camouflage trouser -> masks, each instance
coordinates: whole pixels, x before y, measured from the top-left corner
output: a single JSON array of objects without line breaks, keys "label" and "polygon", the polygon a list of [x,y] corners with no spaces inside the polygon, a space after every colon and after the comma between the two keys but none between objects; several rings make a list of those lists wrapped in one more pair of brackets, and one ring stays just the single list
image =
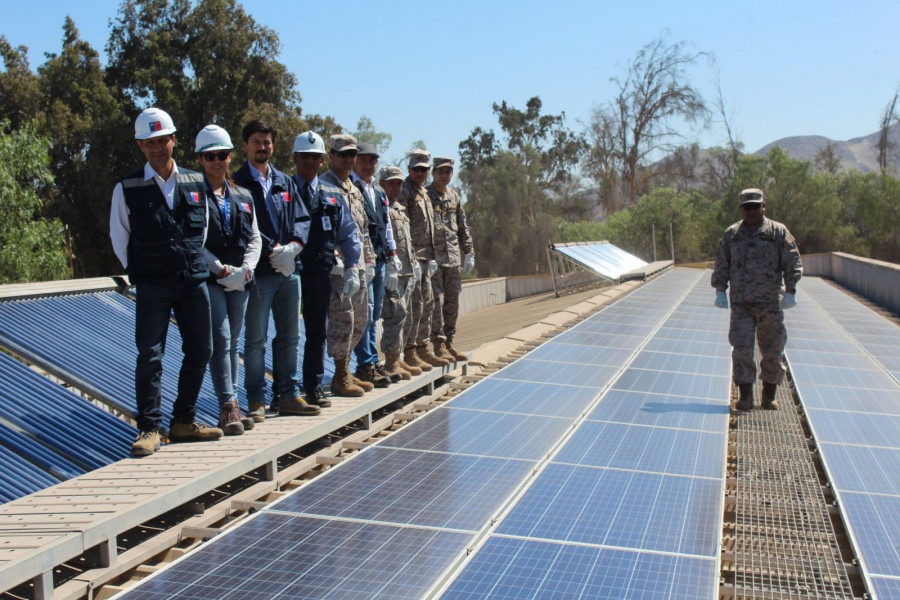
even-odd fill
[{"label": "camouflage trouser", "polygon": [[412,280],[411,276],[401,275],[399,279],[399,289],[395,291],[385,290],[382,311],[382,324],[383,328],[381,342],[381,349],[386,354],[400,354],[404,349],[404,332],[407,319],[409,300],[413,291]]},{"label": "camouflage trouser", "polygon": [[460,266],[448,267],[438,267],[438,269],[432,279],[432,285],[434,300],[434,308],[432,313],[431,340],[452,338],[456,331],[456,324],[458,315],[461,278],[461,270]]},{"label": "camouflage trouser", "polygon": [[344,282],[341,276],[331,275],[332,290],[331,294],[327,327],[327,337],[328,355],[332,357],[346,357],[359,341],[368,322],[368,294],[365,282],[365,272],[360,270],[360,280],[363,284],[358,292],[350,298],[344,297],[342,293]]},{"label": "camouflage trouser", "polygon": [[733,348],[732,357],[733,380],[736,385],[752,383],[756,380],[756,366],[753,358],[754,352],[754,340],[758,344],[761,354],[760,369],[760,378],[763,382],[777,384],[781,383],[785,373],[783,353],[787,339],[783,311],[779,303],[732,302],[729,337],[729,342]]},{"label": "camouflage trouser", "polygon": [[419,261],[422,277],[413,288],[409,301],[407,317],[403,337],[406,348],[428,344],[431,325],[431,317],[433,309],[433,294],[430,279],[427,275],[428,271],[428,261]]}]

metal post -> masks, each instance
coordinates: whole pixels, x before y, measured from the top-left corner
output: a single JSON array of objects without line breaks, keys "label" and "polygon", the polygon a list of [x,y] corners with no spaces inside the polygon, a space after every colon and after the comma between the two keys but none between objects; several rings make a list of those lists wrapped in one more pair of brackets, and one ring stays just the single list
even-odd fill
[{"label": "metal post", "polygon": [[555,297],[560,297],[557,286],[556,279],[556,274],[553,266],[553,262],[551,254],[552,241],[547,247],[547,257],[554,288]]},{"label": "metal post", "polygon": [[653,262],[656,262],[657,258],[656,244],[655,235],[655,225],[651,224],[651,230],[652,252],[652,256]]},{"label": "metal post", "polygon": [[670,245],[671,259],[674,267],[675,259],[674,250],[674,246],[673,227],[671,221],[669,226],[670,240]]}]

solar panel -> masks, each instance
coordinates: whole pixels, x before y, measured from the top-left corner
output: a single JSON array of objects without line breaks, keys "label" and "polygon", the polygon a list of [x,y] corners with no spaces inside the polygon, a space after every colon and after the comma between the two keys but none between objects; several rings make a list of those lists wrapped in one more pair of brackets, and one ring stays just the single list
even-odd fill
[{"label": "solar panel", "polygon": [[819,448],[828,455],[828,468],[832,486],[844,491],[877,494],[887,494],[900,496],[900,480],[897,476],[900,471],[900,448],[888,448],[869,446],[862,446],[822,443]]},{"label": "solar panel", "polygon": [[641,425],[665,427],[712,432],[721,432],[726,430],[730,411],[728,404],[719,399],[699,399],[673,395],[615,390],[610,390],[588,416],[588,420],[596,420]]},{"label": "solar panel", "polygon": [[452,405],[456,408],[466,408],[507,412],[519,414],[526,414],[574,418],[581,414],[597,396],[598,390],[594,388],[557,384],[551,384],[522,381],[506,381],[490,378],[479,383],[454,399]]},{"label": "solar panel", "polygon": [[694,398],[708,398],[712,399],[728,397],[730,390],[730,377],[723,375],[717,376],[679,373],[628,368],[614,384],[614,389],[672,395]]},{"label": "solar panel", "polygon": [[715,598],[718,591],[718,562],[710,559],[618,550],[493,536],[453,582],[442,598],[449,600],[472,598],[523,599],[532,598],[621,600],[625,598],[670,599],[695,598]]},{"label": "solar panel", "polygon": [[900,496],[892,496],[846,492],[841,494],[840,505],[847,519],[852,536],[860,552],[861,559],[868,573],[895,576],[900,566],[900,537],[896,536],[900,528]]},{"label": "solar panel", "polygon": [[558,244],[553,246],[553,250],[565,256],[571,260],[610,279],[617,279],[629,272],[650,264],[622,250],[611,244],[603,242],[580,245],[568,245]]}]

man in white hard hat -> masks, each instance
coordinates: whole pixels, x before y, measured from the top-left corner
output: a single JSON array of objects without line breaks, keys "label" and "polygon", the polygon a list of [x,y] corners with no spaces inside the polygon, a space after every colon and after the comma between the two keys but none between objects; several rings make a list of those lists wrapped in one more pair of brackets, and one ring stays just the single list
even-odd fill
[{"label": "man in white hard hat", "polygon": [[210,275],[203,250],[208,220],[205,185],[201,174],[177,167],[172,157],[176,129],[170,115],[157,108],[148,108],[135,121],[135,139],[147,162],[144,167],[121,180],[113,190],[110,218],[110,235],[114,250],[136,290],[136,323],[135,336],[138,353],[135,375],[138,435],[132,447],[132,456],[148,456],[160,448],[162,363],[170,317],[173,311],[181,334],[184,354],[168,437],[170,442],[209,441],[222,437],[223,430],[195,422],[195,405],[212,351],[210,304],[205,280]]},{"label": "man in white hard hat", "polygon": [[[303,383],[306,402],[323,408],[331,405],[321,385],[324,374],[324,357],[327,334],[327,323],[332,287],[330,274],[334,271],[343,279],[341,293],[349,297],[360,287],[359,262],[361,250],[358,230],[347,206],[341,189],[319,178],[318,173],[322,166],[326,154],[324,141],[316,132],[308,131],[296,136],[293,147],[293,159],[296,169],[293,179],[311,217],[308,242],[300,256],[303,266],[301,278],[305,332],[306,336],[303,359]],[[350,376],[339,372],[335,379]]]},{"label": "man in white hard hat", "polygon": [[245,320],[245,383],[250,415],[257,423],[265,420],[265,351],[270,313],[275,323],[277,345],[272,357],[274,382],[279,399],[279,414],[313,416],[320,413],[320,408],[305,403],[301,391],[301,383],[297,371],[299,348],[299,327],[301,292],[299,255],[307,241],[309,228],[309,215],[293,180],[269,162],[273,153],[276,131],[269,123],[252,119],[242,130],[242,147],[248,160],[233,176],[234,182],[250,190],[254,200],[262,242],[262,256],[254,273],[257,285],[251,290]]},{"label": "man in white hard hat", "polygon": [[726,310],[729,304],[726,292],[730,283],[731,311],[729,341],[733,348],[732,357],[733,381],[740,391],[737,410],[753,409],[753,386],[757,373],[753,348],[757,344],[761,352],[760,377],[763,383],[761,403],[764,409],[777,409],[776,391],[785,374],[783,351],[787,340],[783,311],[796,305],[796,287],[802,275],[802,264],[795,240],[785,225],[765,217],[765,195],[758,187],[740,191],[739,203],[742,219],[726,229],[718,248],[711,283],[716,290],[715,306]]}]

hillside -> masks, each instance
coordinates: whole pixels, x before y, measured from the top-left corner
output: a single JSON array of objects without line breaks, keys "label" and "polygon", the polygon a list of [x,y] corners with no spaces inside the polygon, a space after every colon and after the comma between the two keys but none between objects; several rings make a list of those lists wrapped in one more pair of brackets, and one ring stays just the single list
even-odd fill
[{"label": "hillside", "polygon": [[[878,165],[877,158],[878,154],[877,145],[880,133],[876,131],[866,136],[843,141],[836,141],[819,135],[795,136],[783,138],[766,145],[752,154],[765,156],[772,147],[779,146],[788,152],[792,158],[813,161],[817,153],[824,149],[829,143],[833,143],[836,154],[842,159],[842,169],[856,169],[864,172],[877,171]],[[892,158],[895,170],[900,171],[900,123],[891,127],[890,138],[895,148]]]}]

